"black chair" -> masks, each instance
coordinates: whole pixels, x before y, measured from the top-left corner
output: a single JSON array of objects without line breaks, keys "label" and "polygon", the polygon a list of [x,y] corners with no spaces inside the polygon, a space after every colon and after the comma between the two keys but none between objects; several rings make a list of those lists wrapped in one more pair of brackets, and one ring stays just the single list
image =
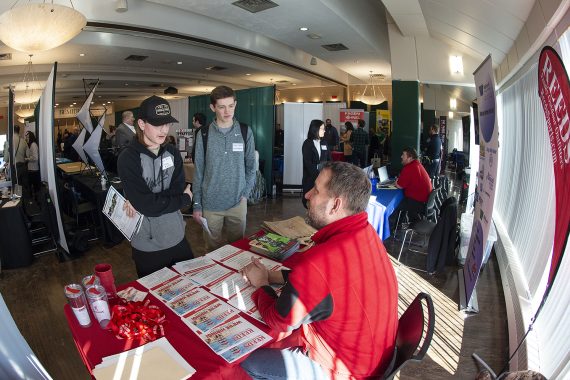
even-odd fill
[{"label": "black chair", "polygon": [[[399,323],[397,331],[395,351],[391,366],[383,378],[390,380],[400,371],[407,362],[421,362],[423,359],[431,343],[435,326],[435,314],[433,302],[430,295],[422,292],[418,294],[399,319]],[[424,307],[424,302],[427,309],[427,316]],[[427,329],[424,325],[427,319]]]},{"label": "black chair", "polygon": [[57,221],[55,214],[55,210],[47,187],[47,183],[43,182],[40,187],[37,196],[39,204],[39,212],[29,216],[29,220],[30,224],[29,228],[34,256],[38,256],[47,253],[58,251],[58,246],[56,241],[58,236]]},{"label": "black chair", "polygon": [[[407,241],[409,251],[416,252],[427,256],[426,270],[406,265],[410,268],[431,274],[435,273],[436,270],[443,270],[444,265],[449,261],[448,258],[455,248],[455,244],[450,243],[455,241],[456,236],[457,218],[457,200],[453,197],[448,197],[442,206],[437,219],[437,223],[426,219],[414,223],[405,232],[397,260],[401,263],[401,258],[404,247]],[[414,250],[409,248],[415,233],[423,236],[423,244],[414,244],[422,247],[426,247],[426,239],[429,238],[429,245],[427,251]]]},{"label": "black chair", "polygon": [[[420,215],[421,219],[426,219],[430,221],[437,222],[437,212],[435,207],[436,205],[436,201],[438,194],[437,190],[432,190],[425,205],[425,209]],[[397,220],[396,225],[394,231],[394,237],[396,237],[397,230],[400,225],[400,221],[404,219],[403,218],[402,213],[406,211],[399,211]],[[405,230],[407,231],[409,228],[406,227]]]}]

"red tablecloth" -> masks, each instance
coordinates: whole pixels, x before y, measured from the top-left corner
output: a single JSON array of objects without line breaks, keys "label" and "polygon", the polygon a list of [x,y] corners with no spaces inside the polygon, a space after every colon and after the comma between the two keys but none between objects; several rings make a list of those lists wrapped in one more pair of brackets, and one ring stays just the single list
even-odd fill
[{"label": "red tablecloth", "polygon": [[[151,304],[156,305],[166,314],[165,335],[172,345],[186,361],[196,369],[197,373],[192,376],[192,380],[199,379],[251,379],[239,366],[239,362],[245,360],[245,356],[240,361],[230,364],[210,350],[184,323],[176,314],[150,293],[146,298],[151,300]],[[90,372],[97,364],[101,363],[103,357],[115,354],[134,348],[139,345],[129,341],[117,339],[111,332],[101,329],[95,319],[92,316],[92,325],[88,328],[81,328],[68,304],[64,306],[64,311],[75,343],[82,359]],[[147,291],[139,282],[134,281],[117,287],[121,289],[132,286],[140,290]],[[264,331],[270,333],[269,327],[243,314],[246,318]],[[244,249],[249,249],[248,239],[242,239],[232,245]]]},{"label": "red tablecloth", "polygon": [[330,153],[332,154],[332,160],[335,161],[345,161],[344,154],[345,153],[341,152],[334,151]]}]

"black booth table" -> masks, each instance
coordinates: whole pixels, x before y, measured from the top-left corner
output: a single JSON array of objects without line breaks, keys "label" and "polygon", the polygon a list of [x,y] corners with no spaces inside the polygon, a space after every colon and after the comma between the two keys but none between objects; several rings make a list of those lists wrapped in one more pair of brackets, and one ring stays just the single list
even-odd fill
[{"label": "black booth table", "polygon": [[105,245],[115,245],[121,242],[125,238],[122,234],[102,212],[109,186],[112,186],[122,194],[122,185],[120,181],[116,182],[108,181],[105,189],[102,188],[100,178],[89,174],[78,174],[73,176],[72,177],[72,181],[77,191],[79,191],[85,199],[91,202],[96,206],[97,214],[97,220],[102,232],[102,239]]},{"label": "black booth table", "polygon": [[30,234],[27,226],[22,201],[18,200],[16,204],[8,203],[8,199],[2,199],[0,207],[0,264],[2,269],[13,269],[30,265],[33,259],[32,247]]}]

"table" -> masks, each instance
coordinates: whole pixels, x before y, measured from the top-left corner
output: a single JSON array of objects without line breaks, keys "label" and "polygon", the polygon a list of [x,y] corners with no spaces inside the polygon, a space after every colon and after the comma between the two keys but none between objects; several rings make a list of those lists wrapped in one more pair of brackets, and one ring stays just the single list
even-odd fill
[{"label": "table", "polygon": [[31,265],[33,258],[33,254],[30,234],[26,224],[24,211],[21,199],[16,205],[3,207],[7,203],[8,199],[2,199],[0,206],[0,264],[2,269],[13,269]]},{"label": "table", "polygon": [[[250,379],[248,375],[241,368],[238,363],[246,359],[245,357],[231,364],[227,362],[208,348],[184,323],[174,312],[149,293],[147,299],[151,299],[151,304],[158,306],[165,314],[167,323],[165,325],[165,336],[185,360],[196,369],[197,373],[192,376],[192,380],[206,379],[210,380],[217,379],[229,379],[233,380]],[[134,348],[139,345],[125,340],[119,340],[110,332],[101,329],[92,316],[92,326],[83,329],[77,322],[69,305],[64,305],[64,312],[74,340],[79,353],[88,370],[91,372],[94,367],[101,362],[103,357],[119,353],[126,350]],[[270,332],[268,327],[242,313],[246,319],[269,334]],[[131,286],[140,290],[147,291],[144,287],[135,281],[118,287],[119,290]],[[247,238],[232,244],[240,249],[249,249],[249,244]]]},{"label": "table", "polygon": [[[90,201],[96,206],[98,219],[102,232],[102,239],[105,245],[115,245],[123,241],[124,237],[122,234],[107,217],[105,217],[102,211],[105,201],[107,193],[107,189],[103,190],[100,182],[100,178],[92,175],[84,174],[73,175],[72,180],[73,184],[78,191],[82,194],[85,199]],[[120,182],[107,181],[107,187],[112,186],[122,193],[123,188]]]},{"label": "table", "polygon": [[332,161],[345,161],[344,154],[344,152],[332,151],[331,153]]},{"label": "table", "polygon": [[387,239],[390,235],[389,217],[394,211],[404,197],[403,190],[401,189],[382,189],[378,190],[374,190],[368,203],[367,210],[369,223],[374,227],[382,240]]},{"label": "table", "polygon": [[57,164],[58,169],[62,171],[64,173],[68,175],[77,174],[82,173],[80,172],[84,170],[95,169],[94,167],[88,166],[83,162],[71,162],[67,163],[63,163]]},{"label": "table", "polygon": [[185,177],[185,181],[188,183],[192,183],[195,171],[195,165],[192,163],[184,163],[183,166]]}]

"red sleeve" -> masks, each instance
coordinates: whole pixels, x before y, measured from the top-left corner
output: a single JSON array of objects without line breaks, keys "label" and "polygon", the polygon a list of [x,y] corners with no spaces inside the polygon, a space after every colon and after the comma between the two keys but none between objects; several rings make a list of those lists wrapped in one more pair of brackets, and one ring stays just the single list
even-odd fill
[{"label": "red sleeve", "polygon": [[[332,314],[333,308],[332,298],[326,281],[320,274],[317,268],[310,264],[305,263],[294,268],[290,274],[281,294],[278,299],[270,287],[263,287],[254,292],[252,297],[265,323],[275,331],[290,331],[296,329],[304,324],[326,319]],[[307,281],[308,277],[312,281]]]}]

